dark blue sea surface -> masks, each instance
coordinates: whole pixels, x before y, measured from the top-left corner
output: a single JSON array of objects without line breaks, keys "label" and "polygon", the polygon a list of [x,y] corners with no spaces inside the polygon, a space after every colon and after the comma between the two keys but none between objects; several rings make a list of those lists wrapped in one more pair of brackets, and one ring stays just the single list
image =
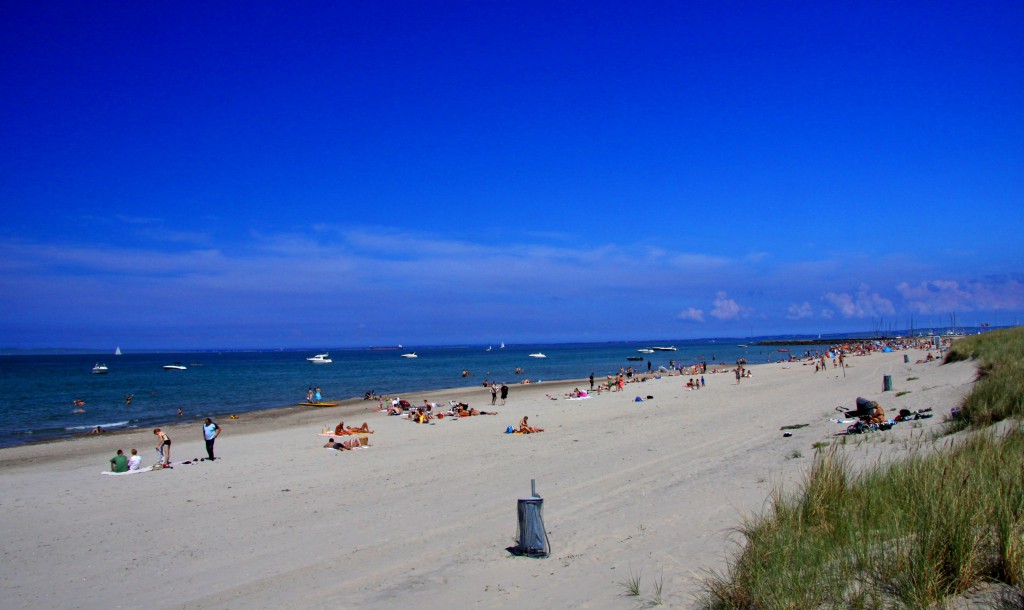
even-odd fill
[{"label": "dark blue sea surface", "polygon": [[[626,361],[649,343],[623,343],[491,346],[407,348],[403,350],[347,349],[329,350],[332,364],[316,365],[306,361],[315,351],[248,351],[168,353],[127,353],[123,355],[32,355],[0,356],[0,406],[5,414],[0,425],[0,447],[84,434],[98,425],[111,430],[159,425],[282,407],[304,402],[307,387],[320,387],[325,401],[362,397],[368,390],[391,395],[420,390],[480,386],[486,380],[515,384],[522,380],[545,381],[585,378],[593,373],[600,378],[629,366],[646,371],[648,359],[654,368],[668,365],[670,360],[686,365],[705,360],[710,363],[732,363],[744,356],[752,364],[782,357],[773,346],[742,348],[733,339],[727,342],[707,341],[671,342],[678,350],[644,354],[644,361]],[[162,367],[176,361],[188,366],[186,371],[166,371]],[[92,366],[100,361],[109,367],[108,374],[92,374]],[[73,412],[76,398],[85,402],[82,412]],[[408,351],[416,351],[418,359],[401,358]],[[548,356],[542,359],[528,357],[537,351]],[[132,396],[131,406],[125,405],[128,394]],[[176,416],[179,408],[185,413],[183,419]]]}]

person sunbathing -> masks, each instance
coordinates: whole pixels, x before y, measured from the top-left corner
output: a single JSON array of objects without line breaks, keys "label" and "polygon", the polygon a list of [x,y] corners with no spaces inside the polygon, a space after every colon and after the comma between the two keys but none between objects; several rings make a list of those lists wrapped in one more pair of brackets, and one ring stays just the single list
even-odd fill
[{"label": "person sunbathing", "polygon": [[345,426],[343,420],[335,427],[334,434],[339,436],[344,435],[348,435],[360,433],[373,433],[373,431],[369,429],[368,423],[364,422],[360,427],[355,427]]},{"label": "person sunbathing", "polygon": [[524,434],[542,432],[544,431],[544,429],[528,426],[528,417],[524,416],[520,423],[519,432]]},{"label": "person sunbathing", "polygon": [[351,450],[362,446],[361,441],[355,438],[346,439],[336,443],[333,438],[329,438],[328,442],[322,447],[340,451]]}]

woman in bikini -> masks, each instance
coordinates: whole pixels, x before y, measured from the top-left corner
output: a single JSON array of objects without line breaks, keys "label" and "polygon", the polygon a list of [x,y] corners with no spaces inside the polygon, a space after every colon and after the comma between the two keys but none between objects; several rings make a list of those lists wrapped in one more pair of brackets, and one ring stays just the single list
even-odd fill
[{"label": "woman in bikini", "polygon": [[163,460],[162,465],[165,467],[169,467],[170,457],[171,441],[165,432],[158,428],[154,430],[154,434],[158,437],[158,444],[156,448],[163,456]]},{"label": "woman in bikini", "polygon": [[528,425],[528,416],[524,416],[520,424],[519,431],[524,434],[528,433],[532,433],[543,432],[544,429],[532,427]]}]

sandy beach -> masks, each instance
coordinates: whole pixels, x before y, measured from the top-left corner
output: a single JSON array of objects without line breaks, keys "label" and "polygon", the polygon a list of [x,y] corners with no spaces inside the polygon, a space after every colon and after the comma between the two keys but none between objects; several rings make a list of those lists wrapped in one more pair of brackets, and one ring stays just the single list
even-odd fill
[{"label": "sandy beach", "polygon": [[[750,367],[754,375],[737,383],[732,373],[705,374],[705,389],[686,390],[686,376],[664,376],[577,401],[562,396],[585,381],[511,386],[507,404],[493,407],[500,415],[444,419],[425,426],[374,411],[375,403],[351,400],[334,409],[294,408],[219,420],[218,459],[126,476],[101,476],[117,449],[138,448],[145,466],[155,462],[155,438],[151,430],[0,449],[0,495],[4,565],[0,576],[7,608],[400,608],[514,608],[618,608],[635,606],[621,582],[641,573],[644,596],[662,578],[665,605],[689,609],[707,570],[723,570],[737,540],[732,530],[745,517],[761,511],[773,487],[792,489],[812,462],[816,443],[839,443],[855,463],[872,464],[930,446],[930,433],[970,389],[975,376],[974,363],[914,363],[926,355],[921,349],[848,358],[848,368],[815,372],[813,363],[775,363]],[[836,406],[852,409],[857,396],[879,401],[891,418],[901,409],[933,409],[935,418],[898,424],[888,431],[841,438]],[[515,544],[517,499],[529,495],[531,478],[536,480],[553,554],[545,559],[518,558],[505,550]],[[370,424],[370,448],[343,453],[322,448],[321,430],[343,419],[348,425]],[[173,440],[172,462],[205,456],[200,424],[164,427]],[[455,399],[491,411],[488,388],[403,394],[414,405]],[[524,416],[546,432],[527,435],[504,434]],[[883,392],[884,375],[893,379],[893,391]]]}]

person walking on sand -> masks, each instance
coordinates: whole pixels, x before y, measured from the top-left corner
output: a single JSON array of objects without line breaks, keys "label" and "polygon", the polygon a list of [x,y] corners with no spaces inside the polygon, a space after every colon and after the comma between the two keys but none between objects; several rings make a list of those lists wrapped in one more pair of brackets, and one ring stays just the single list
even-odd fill
[{"label": "person walking on sand", "polygon": [[492,407],[496,404],[498,388],[493,384],[491,384],[490,389],[491,395],[492,397],[491,402]]},{"label": "person walking on sand", "polygon": [[161,463],[163,467],[170,468],[170,459],[171,441],[168,435],[159,428],[156,428],[153,433],[158,437],[158,444],[156,449],[161,455]]},{"label": "person walking on sand", "polygon": [[500,389],[500,393],[501,401],[502,405],[505,405],[509,390],[507,385],[503,383]]},{"label": "person walking on sand", "polygon": [[595,377],[593,372],[592,372],[589,377],[590,386],[590,390],[593,391],[594,389]]},{"label": "person walking on sand", "polygon": [[209,418],[206,418],[203,427],[204,438],[209,461],[215,461],[214,450],[214,442],[221,432],[221,428]]}]

